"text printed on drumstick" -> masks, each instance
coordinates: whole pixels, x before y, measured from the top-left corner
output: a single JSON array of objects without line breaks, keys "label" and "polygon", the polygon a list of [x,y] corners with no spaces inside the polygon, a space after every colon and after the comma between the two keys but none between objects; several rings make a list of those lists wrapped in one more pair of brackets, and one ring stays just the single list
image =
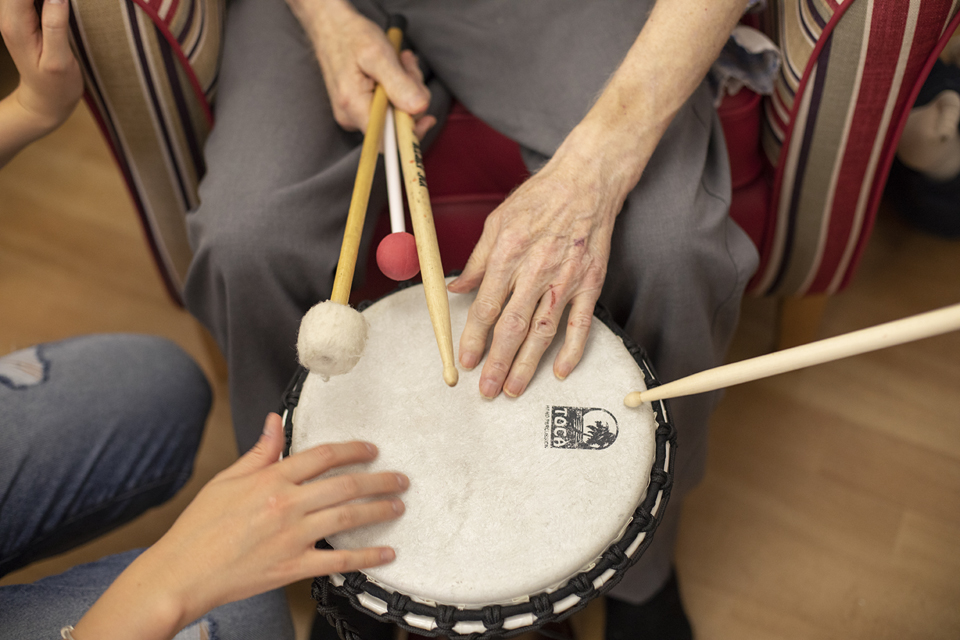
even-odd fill
[{"label": "text printed on drumstick", "polygon": [[418,174],[419,186],[426,188],[427,184],[425,176],[425,171],[422,156],[421,148],[418,143],[414,142],[413,145],[415,163],[418,169]]}]

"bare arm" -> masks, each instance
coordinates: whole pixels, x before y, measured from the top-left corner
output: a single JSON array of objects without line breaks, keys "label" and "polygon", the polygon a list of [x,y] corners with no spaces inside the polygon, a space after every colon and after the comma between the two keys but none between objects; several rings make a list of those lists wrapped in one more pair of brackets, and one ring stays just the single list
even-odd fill
[{"label": "bare arm", "polygon": [[554,375],[565,379],[580,360],[606,273],[614,222],[629,192],[635,187],[657,145],[676,113],[699,85],[745,8],[746,0],[672,0],[659,2],[622,63],[584,119],[574,128],[545,167],[525,183],[489,217],[482,236],[460,278],[449,284],[450,291],[465,292],[480,287],[460,341],[460,365],[472,369],[481,360],[489,331],[495,334],[480,379],[480,392],[492,398],[502,390],[513,397],[522,393],[558,329],[559,318],[569,304],[570,313],[565,342],[554,363]]},{"label": "bare arm", "polygon": [[20,74],[20,83],[13,93],[0,101],[0,168],[25,146],[57,128],[72,112],[82,94],[83,84],[79,67],[70,48],[68,36],[69,4],[63,1],[46,0],[43,5],[42,26],[32,0],[0,0],[0,32]]}]

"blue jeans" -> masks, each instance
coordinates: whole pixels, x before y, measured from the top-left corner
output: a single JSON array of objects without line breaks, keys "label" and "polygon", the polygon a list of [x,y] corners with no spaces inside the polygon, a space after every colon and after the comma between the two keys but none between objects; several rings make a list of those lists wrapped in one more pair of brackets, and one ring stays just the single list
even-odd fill
[{"label": "blue jeans", "polygon": [[[0,567],[1,575],[90,540],[172,497],[188,479],[211,402],[211,390],[199,367],[173,343],[159,338],[130,335],[103,335],[78,338],[34,347],[0,358]],[[132,551],[102,559],[29,584],[0,587],[0,639],[58,638],[62,626],[74,624],[141,551]],[[293,638],[293,627],[282,589],[216,609],[201,619],[213,639]],[[178,635],[178,639],[198,638],[196,625]]]},{"label": "blue jeans", "polygon": [[[0,640],[52,640],[60,637],[59,632],[62,626],[75,624],[123,569],[140,554],[138,550],[103,558],[96,562],[78,566],[60,575],[49,577],[28,585],[16,585],[0,588]],[[207,624],[210,640],[293,640],[294,632],[283,590],[276,590],[252,598],[218,607],[201,618],[198,622]],[[176,640],[197,639],[196,628],[191,625],[177,636]]]},{"label": "blue jeans", "polygon": [[96,335],[41,345],[0,357],[0,576],[93,539],[172,497],[188,480],[211,401],[211,390],[199,367],[175,344],[159,338],[133,335]]}]

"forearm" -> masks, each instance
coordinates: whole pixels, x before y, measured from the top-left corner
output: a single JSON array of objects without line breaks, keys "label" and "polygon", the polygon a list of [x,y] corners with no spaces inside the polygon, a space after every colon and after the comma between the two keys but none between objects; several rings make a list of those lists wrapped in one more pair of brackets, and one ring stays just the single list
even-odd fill
[{"label": "forearm", "polygon": [[183,599],[176,594],[177,589],[167,584],[170,575],[166,567],[156,561],[149,548],[124,570],[75,626],[74,635],[77,640],[103,640],[135,638],[139,640],[168,640],[200,614],[194,615],[186,610]]},{"label": "forearm", "polygon": [[331,29],[337,29],[343,18],[356,11],[347,0],[286,0],[288,5],[314,43],[317,38],[323,37],[324,31]]},{"label": "forearm", "polygon": [[57,127],[56,123],[49,122],[27,110],[18,99],[19,88],[5,98],[0,101],[0,167],[2,167],[14,157],[18,152],[29,144],[45,135]]},{"label": "forearm", "polygon": [[650,157],[676,113],[700,84],[742,14],[746,4],[745,0],[665,0],[657,3],[644,27],[625,58],[587,115],[562,144],[555,157],[572,165],[586,164],[599,173],[622,201],[637,183]]}]

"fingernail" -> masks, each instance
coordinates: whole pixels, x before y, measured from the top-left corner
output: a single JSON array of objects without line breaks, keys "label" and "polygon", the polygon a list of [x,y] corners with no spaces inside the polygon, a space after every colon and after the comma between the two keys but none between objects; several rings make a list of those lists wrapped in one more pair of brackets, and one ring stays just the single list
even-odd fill
[{"label": "fingernail", "polygon": [[470,370],[476,367],[478,363],[479,359],[477,354],[471,352],[461,353],[460,360],[461,364],[465,369]]},{"label": "fingernail", "polygon": [[398,515],[404,513],[405,507],[402,501],[398,499],[394,499],[392,502],[392,507],[394,512]]},{"label": "fingernail", "polygon": [[382,562],[387,562],[391,561],[395,559],[396,555],[394,550],[390,548],[386,548],[381,550],[380,554],[380,558]]},{"label": "fingernail", "polygon": [[555,377],[560,380],[565,380],[570,373],[570,367],[567,365],[558,365],[554,372]]},{"label": "fingernail", "polygon": [[406,489],[409,485],[409,479],[403,474],[398,473],[395,474],[399,487]]},{"label": "fingernail", "polygon": [[512,380],[508,380],[504,387],[504,393],[510,397],[515,398],[522,394],[524,390],[524,386],[521,381]]},{"label": "fingernail", "polygon": [[377,454],[377,450],[376,446],[370,443],[364,443],[364,444],[367,449],[372,455],[376,455]]},{"label": "fingernail", "polygon": [[495,398],[499,391],[499,386],[493,379],[489,379],[485,380],[482,380],[480,384],[480,391],[483,396],[489,399]]}]

